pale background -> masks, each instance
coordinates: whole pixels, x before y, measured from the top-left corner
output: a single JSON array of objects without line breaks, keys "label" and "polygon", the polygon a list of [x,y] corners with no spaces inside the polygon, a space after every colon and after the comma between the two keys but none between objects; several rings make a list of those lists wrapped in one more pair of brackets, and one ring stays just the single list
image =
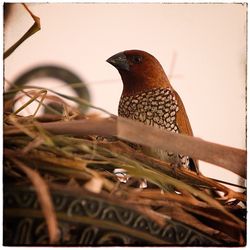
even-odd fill
[{"label": "pale background", "polygon": [[[38,64],[51,63],[61,64],[71,69],[81,76],[87,83],[91,93],[93,104],[116,114],[120,95],[122,90],[122,85],[118,72],[106,62],[107,58],[118,52],[129,49],[141,49],[153,54],[161,63],[169,77],[172,85],[181,96],[186,108],[195,136],[210,141],[242,149],[246,149],[246,5],[238,4],[28,4],[33,13],[41,18],[42,29],[19,47],[10,57],[5,60],[5,77],[10,81],[22,72]],[[5,30],[5,50],[11,45],[32,25],[33,21],[21,5],[17,4]],[[205,175],[233,182],[239,182],[238,177],[224,170],[216,168],[209,164],[201,162],[201,170]],[[63,87],[59,87],[59,82],[49,86],[61,91],[70,91]],[[47,86],[44,81],[40,82],[41,86]]]}]

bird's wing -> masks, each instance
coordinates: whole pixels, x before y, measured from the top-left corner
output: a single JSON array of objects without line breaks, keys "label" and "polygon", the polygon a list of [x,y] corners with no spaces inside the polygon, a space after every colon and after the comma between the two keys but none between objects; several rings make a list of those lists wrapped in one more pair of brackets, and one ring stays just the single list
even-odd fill
[{"label": "bird's wing", "polygon": [[[176,120],[179,130],[180,133],[188,135],[193,136],[193,132],[187,115],[185,108],[181,99],[177,92],[174,89],[173,91],[178,104],[179,110],[176,114]],[[198,173],[199,173],[198,161],[190,158],[190,169]]]},{"label": "bird's wing", "polygon": [[173,91],[178,104],[179,111],[176,114],[176,122],[177,122],[180,133],[181,133],[193,136],[193,132],[187,115],[185,108],[182,101],[180,97],[176,91]]}]

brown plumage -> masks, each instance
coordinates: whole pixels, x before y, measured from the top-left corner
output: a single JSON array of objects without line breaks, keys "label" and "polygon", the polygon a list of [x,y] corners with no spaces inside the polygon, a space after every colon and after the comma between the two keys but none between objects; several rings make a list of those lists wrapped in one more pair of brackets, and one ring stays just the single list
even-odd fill
[{"label": "brown plumage", "polygon": [[[182,101],[178,94],[171,85],[161,65],[155,57],[146,52],[138,50],[129,50],[115,54],[106,61],[115,67],[120,73],[123,83],[123,91],[120,100],[118,112],[119,116],[139,121],[151,126],[155,126],[161,129],[165,129],[177,133],[181,133],[189,135],[193,135],[192,129]],[[180,165],[195,171],[198,173],[198,163],[186,156],[178,155],[158,149],[147,149],[143,150],[147,153],[174,164]]]}]

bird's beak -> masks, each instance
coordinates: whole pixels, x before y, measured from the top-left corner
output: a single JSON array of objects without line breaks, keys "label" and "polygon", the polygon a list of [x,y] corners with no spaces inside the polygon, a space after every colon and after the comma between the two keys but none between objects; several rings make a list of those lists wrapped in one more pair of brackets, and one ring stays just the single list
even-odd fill
[{"label": "bird's beak", "polygon": [[124,70],[129,71],[129,66],[126,56],[123,52],[119,52],[121,53],[118,53],[112,56],[106,60],[109,63],[119,70]]}]

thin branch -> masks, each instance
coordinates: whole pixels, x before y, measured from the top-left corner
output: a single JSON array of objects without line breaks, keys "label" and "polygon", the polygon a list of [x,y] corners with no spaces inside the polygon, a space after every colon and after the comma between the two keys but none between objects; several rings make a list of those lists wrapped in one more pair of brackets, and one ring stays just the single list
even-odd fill
[{"label": "thin branch", "polygon": [[34,21],[34,23],[26,33],[13,45],[5,52],[4,53],[4,59],[5,59],[14,52],[16,48],[20,46],[23,42],[35,33],[41,29],[40,20],[40,18],[34,15],[29,9],[26,4],[23,3],[24,8],[26,9],[31,16]]},{"label": "thin branch", "polygon": [[[68,134],[76,136],[92,135],[111,136],[116,136],[121,139],[146,146],[160,149],[185,155],[220,166],[237,174],[246,179],[246,170],[247,154],[245,150],[239,149],[218,144],[205,141],[199,138],[194,137],[182,134],[178,134],[161,130],[157,128],[145,125],[144,124],[120,117],[113,119],[115,116],[112,118],[107,118],[89,119],[73,121],[61,122],[39,123],[39,126],[55,134]],[[5,135],[16,134],[22,133],[20,129],[10,126],[5,127]]]}]

